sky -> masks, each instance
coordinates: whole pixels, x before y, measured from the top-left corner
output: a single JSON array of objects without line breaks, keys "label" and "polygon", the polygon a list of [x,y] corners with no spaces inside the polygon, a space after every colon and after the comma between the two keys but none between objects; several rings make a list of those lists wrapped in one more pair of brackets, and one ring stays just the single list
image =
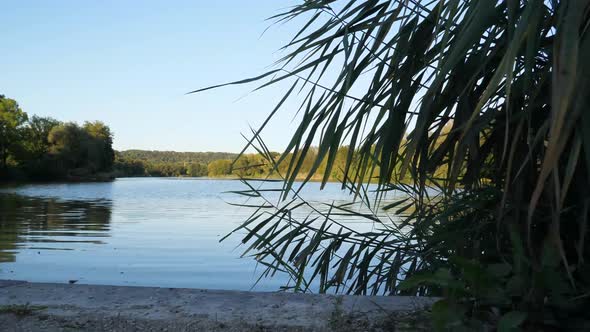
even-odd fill
[{"label": "sky", "polygon": [[[186,92],[207,86],[257,75],[266,71],[282,55],[278,51],[300,26],[296,24],[276,25],[263,34],[271,22],[264,20],[297,2],[289,0],[175,1],[96,1],[62,0],[42,1],[4,1],[0,13],[2,50],[0,54],[0,94],[18,101],[22,109],[30,115],[50,116],[62,121],[100,120],[108,124],[114,133],[114,148],[118,150],[135,149],[189,151],[216,151],[239,152],[245,143],[240,133],[248,133],[250,126],[258,127],[281,98],[287,86],[283,85],[252,93],[255,85],[223,88],[190,95]],[[292,119],[296,110],[288,106],[270,125],[263,137],[270,148],[277,151],[285,147],[296,124]]]}]

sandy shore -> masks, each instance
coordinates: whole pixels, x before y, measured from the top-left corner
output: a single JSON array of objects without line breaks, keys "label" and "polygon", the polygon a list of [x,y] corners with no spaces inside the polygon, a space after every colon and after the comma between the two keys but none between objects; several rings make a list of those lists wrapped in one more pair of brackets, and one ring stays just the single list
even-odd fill
[{"label": "sandy shore", "polygon": [[301,331],[364,331],[415,330],[425,323],[416,318],[415,311],[420,311],[432,303],[431,299],[411,297],[338,296],[302,294],[229,291],[171,288],[133,287],[67,284],[33,283],[18,281],[0,281],[0,326],[2,331]]}]

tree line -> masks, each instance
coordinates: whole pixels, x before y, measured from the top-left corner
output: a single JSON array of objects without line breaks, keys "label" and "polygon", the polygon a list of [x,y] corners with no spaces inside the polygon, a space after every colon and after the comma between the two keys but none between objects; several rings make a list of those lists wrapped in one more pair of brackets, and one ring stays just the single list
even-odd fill
[{"label": "tree line", "polygon": [[[186,152],[137,150],[115,151],[114,174],[118,177],[191,177],[256,178],[280,178],[289,173],[290,169],[299,168],[297,180],[303,180],[308,178],[312,181],[319,181],[323,179],[328,163],[331,163],[330,170],[327,176],[328,181],[338,181],[348,177],[353,177],[357,176],[356,172],[359,168],[358,151],[353,151],[350,166],[347,171],[346,163],[349,156],[349,146],[340,147],[332,160],[325,159],[316,164],[316,160],[319,153],[319,147],[311,147],[304,156],[291,153],[282,158],[279,152],[269,152],[265,154],[253,153],[240,155],[231,153],[217,152]],[[375,164],[365,176],[368,178],[377,177],[380,171],[379,165]],[[438,173],[443,174],[447,171],[444,166],[439,169]],[[400,164],[393,172],[398,172]]]},{"label": "tree line", "polygon": [[[0,178],[14,180],[107,179],[115,177],[178,177],[182,176],[197,177],[214,177],[279,178],[294,168],[299,169],[299,179],[321,180],[329,163],[327,159],[315,164],[319,151],[317,147],[310,148],[305,156],[289,154],[280,159],[281,154],[276,152],[244,154],[217,152],[189,152],[137,150],[115,151],[112,146],[113,142],[113,134],[109,127],[100,121],[86,122],[82,125],[72,122],[62,122],[50,117],[30,116],[22,110],[15,100],[0,95]],[[340,180],[347,176],[345,167],[350,148],[344,146],[339,148],[331,163],[328,180]],[[376,176],[380,170],[377,165],[373,170],[371,176]],[[356,169],[356,157],[352,157],[353,169]]]},{"label": "tree line", "polygon": [[115,172],[117,176],[153,176],[176,177],[183,176],[200,177],[209,175],[208,166],[211,162],[221,160],[233,160],[238,154],[219,152],[187,152],[165,151],[130,150],[115,152]]},{"label": "tree line", "polygon": [[73,122],[62,122],[50,117],[43,117],[35,115],[30,116],[20,108],[19,104],[13,99],[0,95],[0,179],[24,180],[84,179],[101,175],[111,171],[114,160],[114,151],[112,147],[113,135],[109,127],[100,121],[88,121],[80,125]]},{"label": "tree line", "polygon": [[[188,176],[199,177],[203,176],[214,177],[277,178],[286,173],[292,162],[295,158],[291,155],[279,161],[280,154],[276,152],[271,152],[267,155],[256,153],[238,155],[230,153],[210,152],[183,152],[161,151],[128,150],[115,152],[115,174],[120,177],[127,176],[156,176],[171,177]],[[314,159],[317,154],[317,147],[312,149],[299,164],[303,177],[314,169]],[[348,147],[341,147],[334,161],[337,165],[344,165],[348,152]],[[330,180],[342,179],[345,170],[341,167],[335,167],[331,173]],[[324,161],[317,167],[311,180],[319,180],[318,176],[325,170],[328,161]]]},{"label": "tree line", "polygon": [[[0,95],[0,178],[14,180],[106,179],[114,177],[137,176],[147,176],[176,177],[180,176],[201,177],[237,177],[258,178],[271,177],[276,178],[288,171],[290,167],[299,167],[302,175],[314,171],[318,176],[325,171],[328,162],[324,161],[314,168],[314,161],[319,151],[313,147],[301,161],[290,155],[279,161],[280,153],[272,152],[264,156],[257,153],[239,155],[234,153],[216,152],[188,152],[136,150],[116,151],[112,148],[113,136],[111,129],[101,121],[86,122],[81,125],[73,122],[62,122],[53,118],[34,115],[30,116],[21,109],[16,100]],[[348,154],[348,147],[341,147],[334,160],[335,166],[331,172],[330,179],[340,179],[344,176],[343,169]],[[310,179],[319,180],[315,174]]]}]

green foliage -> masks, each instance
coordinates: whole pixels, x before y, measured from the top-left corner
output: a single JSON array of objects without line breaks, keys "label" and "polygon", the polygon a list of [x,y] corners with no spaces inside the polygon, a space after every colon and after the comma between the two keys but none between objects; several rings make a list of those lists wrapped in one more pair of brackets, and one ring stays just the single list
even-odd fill
[{"label": "green foliage", "polygon": [[[108,126],[101,122],[86,122],[83,127],[73,123],[62,123],[54,119],[34,116],[29,119],[26,113],[20,110],[16,101],[0,96],[0,156],[2,160],[3,172],[1,177],[50,180],[68,178],[83,178],[99,172],[109,172],[113,166],[114,152],[112,146],[112,134]],[[7,161],[11,162],[9,170]]]},{"label": "green foliage", "polygon": [[52,129],[60,124],[60,122],[52,118],[38,117],[40,116],[33,115],[29,120],[25,132],[26,138],[24,144],[26,149],[30,154],[30,159],[39,159],[49,152],[50,145],[48,139],[49,134]]},{"label": "green foliage", "polygon": [[0,306],[0,314],[13,314],[17,316],[28,316],[33,314],[37,311],[39,311],[47,309],[47,307],[45,306],[37,306],[31,305],[27,303],[23,305],[4,305]]},{"label": "green foliage", "polygon": [[[586,111],[590,97],[590,62],[583,60],[590,57],[589,0],[469,1],[312,0],[303,2],[274,17],[278,23],[301,19],[307,21],[285,47],[277,68],[253,78],[230,83],[241,84],[264,80],[259,88],[291,79],[292,85],[247,146],[254,146],[283,178],[280,200],[246,182],[249,189],[240,194],[259,201],[258,209],[243,223],[245,249],[267,268],[264,275],[283,272],[291,275],[290,289],[307,292],[314,281],[322,292],[332,291],[359,294],[408,294],[444,296],[433,309],[434,324],[441,330],[588,329],[589,322],[583,308],[590,306],[590,246],[587,234],[590,200],[590,113]],[[277,158],[270,155],[261,138],[261,131],[294,91],[302,96],[299,125],[284,152]],[[333,204],[322,211],[300,197],[297,179],[304,173],[306,182],[321,170],[326,183],[336,168],[343,169],[342,185],[355,193],[356,203]],[[347,218],[363,219],[374,224],[372,231],[360,231],[341,221]],[[349,146],[345,163],[338,166],[337,157],[343,144]],[[398,216],[384,215],[378,204],[384,203]],[[378,184],[373,195],[366,189],[372,180]],[[394,201],[383,200],[389,192],[396,194]],[[310,155],[312,162],[308,170],[303,167]]]},{"label": "green foliage", "polygon": [[175,177],[185,176],[198,177],[207,176],[208,172],[206,162],[218,156],[228,155],[224,153],[206,152],[203,153],[160,151],[127,150],[129,151],[116,152],[114,168],[118,176],[129,176],[133,177],[138,176]]},{"label": "green foliage", "polygon": [[110,170],[113,164],[114,154],[112,147],[112,135],[109,128],[102,123],[98,122],[86,122],[83,127],[80,126],[75,123],[66,123],[58,125],[52,128],[48,135],[49,153],[61,166],[63,170],[78,169],[84,169],[91,173]]},{"label": "green foliage", "polygon": [[208,174],[208,166],[212,162],[219,160],[231,158],[235,158],[237,154],[218,152],[184,152],[162,151],[128,150],[116,152],[115,164],[114,167],[119,176],[155,176],[172,177],[189,176],[193,177],[212,176],[218,176],[226,174]]},{"label": "green foliage", "polygon": [[237,154],[220,152],[186,152],[164,151],[129,150],[118,152],[119,158],[123,159],[143,161],[154,163],[175,163],[194,162],[203,164],[207,164],[214,160],[225,159],[233,159],[237,157]]},{"label": "green foliage", "polygon": [[222,159],[220,160],[216,160],[209,163],[208,168],[208,175],[213,177],[218,176],[224,176],[231,175],[232,173],[231,164],[232,166],[232,160],[228,159]]},{"label": "green foliage", "polygon": [[6,171],[8,164],[8,158],[10,154],[15,152],[18,147],[18,143],[22,138],[22,127],[27,120],[27,114],[21,110],[17,102],[0,94],[0,165],[2,173]]},{"label": "green foliage", "polygon": [[145,162],[139,160],[135,160],[127,159],[121,156],[119,152],[115,152],[114,169],[118,176],[134,177],[135,176],[146,176],[146,169]]},{"label": "green foliage", "polygon": [[[210,152],[185,152],[129,150],[117,152],[114,166],[119,176],[170,176],[174,177],[187,176],[232,177],[259,178],[276,178],[287,170],[293,155],[284,158],[281,164],[274,167],[272,161],[267,160],[267,155],[258,153],[244,154],[239,155],[230,153]],[[348,147],[341,147],[335,159],[335,165],[342,167],[332,169],[329,179],[336,181],[343,178],[343,168],[346,162]],[[315,153],[310,152],[302,162],[301,169],[305,173],[313,168]],[[311,179],[316,180],[321,180],[326,163],[322,163]],[[269,156],[276,159],[281,155],[275,152],[269,152]],[[299,178],[304,179],[305,175]]]},{"label": "green foliage", "polygon": [[207,176],[208,174],[208,166],[202,163],[191,163],[187,165],[186,175],[192,177],[196,177]]},{"label": "green foliage", "polygon": [[57,159],[62,164],[64,169],[79,168],[83,167],[87,159],[88,152],[86,148],[88,136],[82,128],[76,124],[71,122],[58,125],[49,132],[48,139],[50,146],[49,153]]},{"label": "green foliage", "polygon": [[113,141],[113,136],[110,130],[110,128],[100,121],[95,121],[93,122],[85,122],[83,128],[87,135],[87,144],[89,163],[91,163],[93,169],[100,171],[110,170],[112,168],[114,160],[114,151],[112,147]]}]

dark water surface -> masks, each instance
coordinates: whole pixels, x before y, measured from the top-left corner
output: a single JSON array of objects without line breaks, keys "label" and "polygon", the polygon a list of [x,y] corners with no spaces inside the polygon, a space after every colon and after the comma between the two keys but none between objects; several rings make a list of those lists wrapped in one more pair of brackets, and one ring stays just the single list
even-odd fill
[{"label": "dark water surface", "polygon": [[[225,201],[237,198],[222,192],[246,189],[239,181],[206,179],[130,178],[107,183],[53,184],[36,184],[0,189],[0,279],[15,279],[42,282],[65,282],[78,279],[79,283],[98,284],[250,290],[262,270],[252,258],[239,258],[245,247],[240,247],[240,235],[232,236],[220,243],[219,239],[234,229],[250,215],[250,210],[229,205]],[[310,184],[305,191],[305,199],[321,202],[350,199],[346,193],[341,192],[338,184],[328,184],[326,190],[318,191],[318,184]],[[254,289],[268,291],[278,290],[287,280],[287,276],[279,276],[261,281]]]}]

